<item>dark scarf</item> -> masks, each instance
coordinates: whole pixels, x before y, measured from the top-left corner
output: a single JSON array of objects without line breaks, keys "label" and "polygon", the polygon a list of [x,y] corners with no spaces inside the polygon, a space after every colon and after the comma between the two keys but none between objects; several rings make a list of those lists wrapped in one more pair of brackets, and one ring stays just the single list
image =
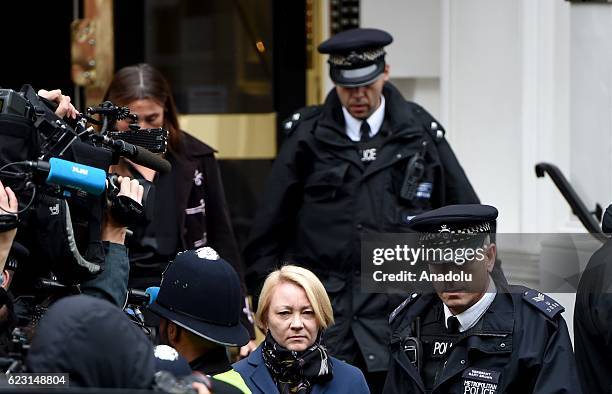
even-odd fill
[{"label": "dark scarf", "polygon": [[329,381],[333,378],[332,368],[326,348],[321,343],[321,337],[320,333],[314,344],[302,352],[291,351],[283,347],[276,342],[268,330],[262,349],[263,360],[281,394],[294,394],[292,393],[305,394],[310,393],[314,384],[322,384]]}]

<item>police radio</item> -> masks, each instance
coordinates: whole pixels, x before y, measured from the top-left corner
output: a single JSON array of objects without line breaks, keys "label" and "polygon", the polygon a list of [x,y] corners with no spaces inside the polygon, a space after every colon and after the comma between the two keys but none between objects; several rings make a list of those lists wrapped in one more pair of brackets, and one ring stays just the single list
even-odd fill
[{"label": "police radio", "polygon": [[422,346],[420,338],[420,317],[416,317],[415,322],[415,327],[414,331],[416,335],[416,337],[411,336],[403,338],[400,344],[400,348],[408,358],[410,362],[414,365],[416,369],[420,371],[420,367],[422,366]]},{"label": "police radio", "polygon": [[412,201],[416,197],[419,184],[425,172],[425,157],[427,145],[427,141],[423,141],[420,152],[417,152],[409,161],[400,192],[400,197],[408,201]]}]

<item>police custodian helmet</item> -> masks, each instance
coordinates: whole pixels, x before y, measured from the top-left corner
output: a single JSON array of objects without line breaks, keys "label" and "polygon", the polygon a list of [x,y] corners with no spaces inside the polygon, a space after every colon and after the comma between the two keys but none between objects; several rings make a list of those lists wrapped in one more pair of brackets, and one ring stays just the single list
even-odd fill
[{"label": "police custodian helmet", "polygon": [[205,247],[178,253],[174,261],[168,266],[163,274],[159,292],[155,302],[148,308],[153,312],[210,341],[227,346],[244,346],[249,340],[249,335],[247,329],[239,321],[241,297],[239,277],[231,265],[220,257],[215,250],[209,247]]}]

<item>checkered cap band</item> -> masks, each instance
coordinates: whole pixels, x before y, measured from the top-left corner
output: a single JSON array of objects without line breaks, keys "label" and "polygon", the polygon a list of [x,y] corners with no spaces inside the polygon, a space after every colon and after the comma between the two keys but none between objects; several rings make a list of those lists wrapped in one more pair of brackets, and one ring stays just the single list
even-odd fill
[{"label": "checkered cap band", "polygon": [[453,229],[446,225],[441,226],[437,233],[432,232],[430,233],[422,233],[419,238],[419,241],[427,243],[431,245],[449,245],[466,241],[474,240],[479,238],[478,236],[486,235],[491,233],[491,222],[484,222],[479,224],[466,227],[457,228]]},{"label": "checkered cap band", "polygon": [[353,51],[348,54],[330,54],[329,59],[329,64],[335,66],[348,67],[360,65],[373,62],[386,54],[383,47],[379,48],[372,49],[357,53],[358,52]]}]

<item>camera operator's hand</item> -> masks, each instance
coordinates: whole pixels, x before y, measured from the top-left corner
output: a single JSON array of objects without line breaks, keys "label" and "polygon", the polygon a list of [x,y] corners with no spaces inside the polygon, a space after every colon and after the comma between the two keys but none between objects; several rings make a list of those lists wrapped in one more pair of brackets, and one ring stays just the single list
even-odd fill
[{"label": "camera operator's hand", "polygon": [[71,103],[70,96],[63,96],[60,89],[49,91],[42,89],[38,91],[38,95],[50,101],[54,102],[58,104],[55,114],[62,118],[67,117],[75,119],[79,113],[76,109]]},{"label": "camera operator's hand", "polygon": [[[129,275],[129,261],[127,249],[124,245],[127,227],[111,214],[112,206],[107,208],[103,222],[101,238],[105,249],[104,270],[93,278],[81,283],[81,289],[83,293],[108,300],[115,305],[121,308],[124,304],[127,297],[127,291]],[[118,195],[127,200],[140,204],[143,196],[143,188],[138,182],[127,177],[119,177],[111,183],[119,188]]]},{"label": "camera operator's hand", "polygon": [[[1,181],[0,183],[0,215],[7,215],[13,213],[17,216],[18,206],[18,201],[16,196],[9,186],[5,188]],[[0,232],[0,273],[3,269],[17,231],[15,227],[14,229],[3,232]]]},{"label": "camera operator's hand", "polygon": [[[112,217],[108,211],[102,231],[102,240],[120,244],[124,244],[127,228]],[[126,196],[133,200],[139,204],[142,204],[142,201],[144,190],[143,186],[137,180],[126,177],[122,177],[118,177],[119,189],[118,196]]]}]

